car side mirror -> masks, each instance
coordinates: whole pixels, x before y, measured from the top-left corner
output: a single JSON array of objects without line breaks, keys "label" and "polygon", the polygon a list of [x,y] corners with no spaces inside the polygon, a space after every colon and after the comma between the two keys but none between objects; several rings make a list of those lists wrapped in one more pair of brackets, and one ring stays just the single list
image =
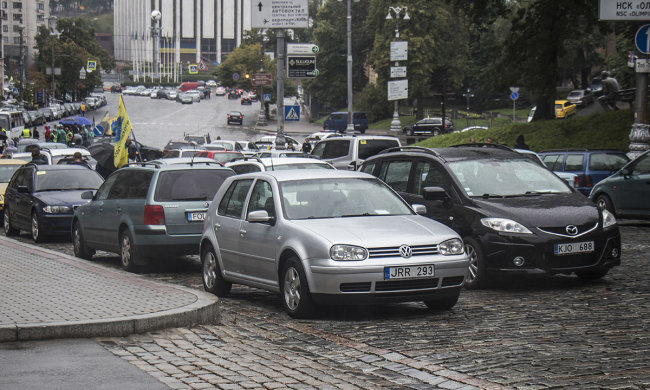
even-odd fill
[{"label": "car side mirror", "polygon": [[621,170],[621,174],[625,177],[627,177],[632,176],[633,172],[633,170],[629,168],[624,168]]},{"label": "car side mirror", "polygon": [[416,214],[426,216],[427,212],[427,209],[425,205],[419,204],[412,204],[411,206],[413,210]]},{"label": "car side mirror", "polygon": [[253,223],[267,223],[271,225],[275,225],[275,218],[271,216],[269,216],[268,212],[265,210],[256,210],[249,213],[248,213],[247,217],[247,221]]},{"label": "car side mirror", "polygon": [[438,200],[441,201],[447,200],[449,198],[445,190],[441,187],[435,186],[431,186],[433,187],[425,187],[423,190],[424,193],[423,196],[425,200],[434,201]]},{"label": "car side mirror", "polygon": [[81,199],[89,199],[87,200],[93,199],[94,196],[93,191],[85,191],[81,193]]}]

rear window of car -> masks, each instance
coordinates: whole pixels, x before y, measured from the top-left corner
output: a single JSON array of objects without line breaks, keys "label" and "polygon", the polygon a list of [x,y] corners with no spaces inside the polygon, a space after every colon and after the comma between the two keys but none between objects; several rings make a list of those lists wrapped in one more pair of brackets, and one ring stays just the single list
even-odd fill
[{"label": "rear window of car", "polygon": [[335,158],[342,157],[347,155],[349,151],[350,141],[348,140],[326,140],[322,144],[317,144],[314,151],[311,153],[322,159],[330,159]]},{"label": "rear window of car", "polygon": [[623,154],[601,153],[595,153],[590,155],[589,168],[590,170],[599,171],[597,170],[606,171],[614,171],[619,169],[623,167],[629,160],[627,156]]},{"label": "rear window of car", "polygon": [[160,173],[157,182],[157,187],[154,196],[154,200],[158,202],[175,201],[208,200],[212,200],[217,191],[223,183],[225,179],[234,174],[230,170],[206,169],[200,169],[195,168],[187,169],[166,171]]},{"label": "rear window of car", "polygon": [[566,159],[564,171],[582,171],[584,166],[584,155],[580,154],[569,154]]},{"label": "rear window of car", "polygon": [[367,140],[362,139],[359,140],[359,144],[358,159],[364,160],[368,158],[377,154],[383,150],[394,147],[400,146],[397,140],[385,140],[377,139],[375,140],[371,139]]}]

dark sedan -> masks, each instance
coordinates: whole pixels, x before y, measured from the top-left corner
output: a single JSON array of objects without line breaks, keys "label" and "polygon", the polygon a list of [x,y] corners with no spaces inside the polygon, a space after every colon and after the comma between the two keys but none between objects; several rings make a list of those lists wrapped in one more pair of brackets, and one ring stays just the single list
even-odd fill
[{"label": "dark sedan", "polygon": [[242,125],[243,123],[243,114],[239,111],[230,111],[227,115],[227,124],[236,123]]},{"label": "dark sedan", "polygon": [[58,165],[58,166],[27,164],[17,170],[12,177],[5,193],[4,222],[5,235],[10,236],[16,235],[22,230],[30,231],[35,242],[42,242],[46,236],[70,234],[73,209],[89,201],[81,198],[81,193],[90,190],[95,191],[103,182],[102,177],[96,172],[85,167],[73,165]]},{"label": "dark sedan", "polygon": [[432,118],[426,118],[419,121],[414,124],[403,127],[403,132],[408,135],[421,134],[426,133],[435,136],[442,134],[447,133],[453,132],[455,129],[454,125],[450,120],[445,119],[445,126],[442,125],[442,118],[436,117]]}]

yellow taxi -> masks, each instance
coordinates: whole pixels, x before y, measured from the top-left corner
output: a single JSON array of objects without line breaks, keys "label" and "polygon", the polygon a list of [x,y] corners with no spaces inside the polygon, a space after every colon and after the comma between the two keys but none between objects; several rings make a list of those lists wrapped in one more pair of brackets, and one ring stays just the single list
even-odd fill
[{"label": "yellow taxi", "polygon": [[17,159],[10,159],[0,158],[0,221],[4,216],[4,197],[5,191],[10,180],[14,172],[21,166],[28,162]]},{"label": "yellow taxi", "polygon": [[568,118],[576,113],[576,104],[572,103],[567,100],[555,100],[555,110],[556,118],[559,119]]}]

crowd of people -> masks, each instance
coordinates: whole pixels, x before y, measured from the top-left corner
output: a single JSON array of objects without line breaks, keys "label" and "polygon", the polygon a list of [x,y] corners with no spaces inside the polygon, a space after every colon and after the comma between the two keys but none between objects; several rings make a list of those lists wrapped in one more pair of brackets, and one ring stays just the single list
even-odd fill
[{"label": "crowd of people", "polygon": [[[69,146],[81,146],[88,147],[92,142],[95,135],[90,126],[69,125],[58,124],[52,129],[47,125],[44,126],[44,132],[43,137],[45,142],[60,143]],[[0,155],[6,155],[17,151],[16,145],[19,139],[12,139],[5,129],[0,129],[0,139],[2,143],[0,146]],[[41,139],[41,134],[37,127],[30,128],[26,127],[22,132],[20,138],[25,139],[32,138],[37,140]]]}]

